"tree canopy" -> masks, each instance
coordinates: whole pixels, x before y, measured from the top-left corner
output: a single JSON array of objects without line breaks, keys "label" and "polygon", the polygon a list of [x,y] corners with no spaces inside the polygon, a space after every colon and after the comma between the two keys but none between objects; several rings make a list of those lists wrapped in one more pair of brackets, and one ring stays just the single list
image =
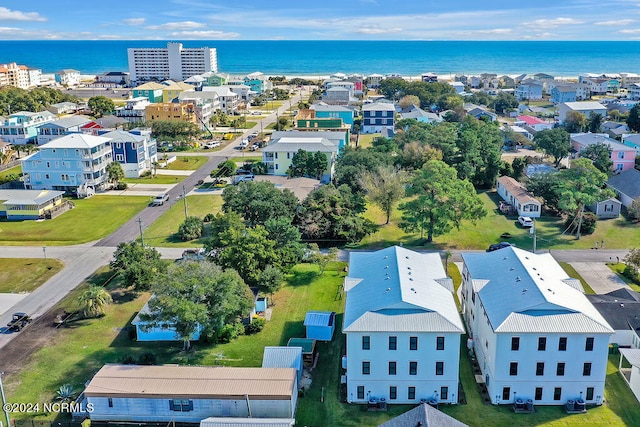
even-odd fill
[{"label": "tree canopy", "polygon": [[547,155],[553,156],[554,160],[554,165],[558,167],[562,159],[568,156],[571,148],[570,137],[569,133],[564,128],[555,128],[553,129],[546,129],[536,133],[533,141],[538,149],[542,150]]},{"label": "tree canopy", "polygon": [[629,115],[626,121],[627,125],[629,129],[635,132],[640,132],[640,107],[637,103],[629,112]]},{"label": "tree canopy", "polygon": [[234,211],[239,213],[249,225],[263,224],[269,219],[273,218],[286,217],[290,222],[296,211],[298,204],[298,199],[289,189],[281,190],[276,188],[274,184],[269,182],[243,182],[234,186],[227,186],[223,192],[223,204],[222,208],[224,212]]},{"label": "tree canopy", "polygon": [[583,113],[576,111],[569,111],[566,115],[564,120],[563,125],[567,132],[572,133],[583,132],[587,128],[588,122],[587,118]]},{"label": "tree canopy", "polygon": [[149,123],[152,130],[152,136],[161,141],[188,141],[200,135],[200,128],[196,124],[180,120],[153,120]]},{"label": "tree canopy", "polygon": [[373,171],[363,171],[360,177],[360,184],[365,190],[369,199],[385,213],[386,219],[385,225],[389,223],[392,210],[399,201],[404,197],[405,193],[404,184],[406,180],[405,175],[398,170],[387,165],[386,167],[380,167]]},{"label": "tree canopy", "polygon": [[93,112],[94,116],[98,118],[111,113],[115,110],[115,105],[113,101],[109,98],[101,95],[92,97],[88,101],[88,106]]},{"label": "tree canopy", "polygon": [[328,166],[328,158],[326,153],[322,152],[308,152],[300,148],[293,156],[291,165],[287,171],[287,174],[292,177],[301,177],[305,176],[317,179],[321,179]]},{"label": "tree canopy", "polygon": [[56,89],[44,87],[27,90],[10,86],[4,86],[0,88],[0,117],[21,111],[39,112],[44,110],[52,104],[63,102],[71,102],[76,103],[81,102],[79,98]]},{"label": "tree canopy", "polygon": [[387,98],[397,101],[408,95],[416,96],[420,101],[419,107],[429,109],[434,106],[440,110],[450,109],[461,103],[460,97],[456,94],[455,90],[451,85],[441,82],[428,82],[416,81],[410,82],[400,78],[389,78],[382,81],[378,90]]},{"label": "tree canopy", "polygon": [[611,159],[612,148],[607,144],[603,143],[590,144],[580,152],[580,157],[590,159],[598,170],[608,175],[612,173],[613,162]]},{"label": "tree canopy", "polygon": [[110,267],[116,272],[122,275],[126,283],[137,291],[143,291],[148,290],[155,281],[159,275],[165,271],[165,264],[161,261],[159,252],[154,248],[148,247],[144,247],[137,241],[120,243],[114,253],[114,260],[110,262]]}]

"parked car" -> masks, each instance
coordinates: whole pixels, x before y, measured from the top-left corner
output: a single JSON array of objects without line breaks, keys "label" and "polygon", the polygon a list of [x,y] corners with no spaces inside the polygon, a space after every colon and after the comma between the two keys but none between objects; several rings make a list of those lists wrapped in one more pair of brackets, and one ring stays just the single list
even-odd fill
[{"label": "parked car", "polygon": [[206,149],[211,149],[215,148],[220,147],[220,142],[218,141],[212,141],[204,144],[203,148]]},{"label": "parked car", "polygon": [[241,182],[250,182],[254,181],[254,175],[252,174],[248,174],[250,175],[238,175],[234,176],[232,181],[234,185],[235,184],[239,184]]},{"label": "parked car", "polygon": [[260,148],[260,145],[258,144],[254,144],[250,147],[250,151],[255,151]]},{"label": "parked car", "polygon": [[243,149],[248,147],[249,146],[249,142],[248,139],[242,139],[241,143],[240,144],[240,148]]},{"label": "parked car", "polygon": [[523,227],[528,228],[533,227],[534,224],[532,219],[530,217],[520,216],[518,217],[518,221],[522,226]]},{"label": "parked car", "polygon": [[32,319],[26,313],[22,312],[13,313],[11,320],[7,325],[8,329],[12,331],[20,331],[32,321]]},{"label": "parked car", "polygon": [[499,243],[491,244],[486,251],[488,252],[492,252],[497,250],[512,246],[514,247],[517,245],[507,242],[501,242]]},{"label": "parked car", "polygon": [[153,199],[152,206],[160,206],[162,205],[169,200],[169,196],[167,193],[163,193],[158,195]]}]

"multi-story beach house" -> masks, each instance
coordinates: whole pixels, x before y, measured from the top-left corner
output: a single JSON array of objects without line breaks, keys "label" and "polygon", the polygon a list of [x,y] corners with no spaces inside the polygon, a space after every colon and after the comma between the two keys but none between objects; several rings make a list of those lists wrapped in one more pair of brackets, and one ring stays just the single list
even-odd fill
[{"label": "multi-story beach house", "polygon": [[616,140],[611,138],[607,134],[587,133],[575,133],[570,135],[571,144],[575,153],[573,157],[579,157],[581,151],[590,145],[597,144],[605,144],[611,148],[611,154],[610,158],[613,163],[613,171],[620,172],[635,168],[635,164],[636,150],[632,147],[622,144]]},{"label": "multi-story beach house", "polygon": [[396,111],[394,105],[389,103],[372,103],[363,105],[362,109],[363,119],[361,133],[381,133],[385,129],[394,130],[395,126],[395,113]]},{"label": "multi-story beach house", "polygon": [[66,87],[69,86],[75,86],[81,83],[80,75],[80,71],[72,69],[64,69],[55,73],[55,81],[59,84]]},{"label": "multi-story beach house", "polygon": [[[344,123],[341,117],[318,117],[316,110],[308,109],[301,109],[294,118],[294,129],[300,131],[307,131],[312,132],[323,131],[342,132],[345,134],[344,141],[347,142],[349,141],[350,130],[351,126]],[[338,149],[342,149],[345,145],[341,145]]]},{"label": "multi-story beach house", "polygon": [[564,122],[565,119],[568,112],[573,111],[578,112],[584,114],[588,119],[591,114],[600,114],[603,118],[606,117],[607,112],[607,108],[603,105],[598,102],[592,101],[584,101],[580,102],[563,102],[558,105],[558,115],[560,123]]},{"label": "multi-story beach house", "polygon": [[213,105],[215,110],[220,109],[227,114],[232,114],[238,111],[238,107],[240,100],[240,95],[232,90],[233,86],[225,85],[221,86],[206,86],[202,88],[202,91],[186,91],[181,93],[179,98],[182,100],[189,98],[200,98],[209,100]]},{"label": "multi-story beach house", "polygon": [[[92,120],[85,116],[77,115],[69,116],[50,122],[44,124],[38,127],[37,144],[42,145],[54,139],[73,133],[80,133],[84,131],[84,127],[92,122]],[[91,133],[90,129],[87,133]]]},{"label": "multi-story beach house", "polygon": [[151,103],[159,103],[164,101],[164,91],[165,87],[163,84],[156,82],[148,82],[133,88],[133,99],[143,97],[147,98]]},{"label": "multi-story beach house", "polygon": [[100,136],[109,139],[112,153],[112,160],[121,163],[126,178],[138,178],[144,172],[153,168],[153,163],[158,161],[156,140],[151,138],[151,129],[135,129],[128,132],[123,130],[116,130],[101,134]]},{"label": "multi-story beach house", "polygon": [[564,405],[567,401],[582,399],[585,404],[599,404],[603,402],[610,336],[614,331],[602,316],[587,299],[579,281],[569,277],[550,254],[534,254],[512,246],[487,253],[462,253],[463,260],[461,300],[464,318],[472,340],[468,344],[473,350],[492,403],[504,404],[531,399],[533,404],[550,405]]},{"label": "multi-story beach house", "polygon": [[146,121],[159,120],[178,120],[197,124],[197,118],[195,114],[195,108],[193,104],[189,103],[160,103],[158,104],[150,104],[145,107],[145,113]]},{"label": "multi-story beach house", "polygon": [[162,89],[162,97],[165,102],[176,102],[180,94],[184,91],[189,90],[193,90],[194,86],[187,83],[181,82],[176,82],[172,80],[166,80],[161,83],[164,87]]},{"label": "multi-story beach house", "polygon": [[104,189],[107,179],[106,167],[112,160],[112,153],[109,138],[82,134],[71,134],[52,140],[41,147],[39,151],[26,157],[21,160],[24,177],[25,189],[42,189],[57,190],[75,193],[90,193]]},{"label": "multi-story beach house", "polygon": [[315,114],[317,118],[338,118],[342,119],[343,123],[347,125],[352,126],[354,122],[354,109],[338,105],[331,105],[324,103],[320,102],[320,103],[313,104],[309,107],[316,112]]},{"label": "multi-story beach house", "polygon": [[368,88],[372,88],[374,89],[379,87],[381,82],[384,78],[384,76],[380,74],[375,74],[375,73],[367,76],[365,80],[366,85]]},{"label": "multi-story beach house", "polygon": [[543,88],[543,84],[539,81],[531,79],[525,79],[518,85],[514,92],[515,97],[519,100],[538,100],[542,99]]},{"label": "multi-story beach house", "polygon": [[446,275],[440,256],[436,253],[424,254],[395,246],[373,252],[351,252],[349,262],[349,274],[343,282],[346,295],[343,330],[346,337],[346,355],[342,365],[346,368],[347,402],[365,404],[373,400],[384,400],[389,403],[412,404],[433,399],[441,403],[457,403],[460,347],[460,337],[464,330],[453,296],[453,283]]},{"label": "multi-story beach house", "polygon": [[144,96],[139,96],[127,100],[125,105],[121,107],[116,107],[115,112],[115,116],[123,118],[128,122],[132,123],[135,122],[144,121],[146,116],[146,107],[151,104],[148,98]]},{"label": "multi-story beach house", "polygon": [[207,72],[217,72],[217,53],[215,48],[204,47],[198,48],[184,48],[182,43],[169,42],[166,48],[128,48],[128,60],[130,77],[132,81],[153,80],[168,80],[183,81],[189,77]]},{"label": "multi-story beach house", "polygon": [[38,131],[38,127],[45,124],[53,121],[57,119],[55,115],[48,111],[44,111],[36,113],[24,111],[20,111],[10,115],[0,122],[0,138],[4,141],[16,145],[22,145],[31,143],[35,144],[37,139]]}]

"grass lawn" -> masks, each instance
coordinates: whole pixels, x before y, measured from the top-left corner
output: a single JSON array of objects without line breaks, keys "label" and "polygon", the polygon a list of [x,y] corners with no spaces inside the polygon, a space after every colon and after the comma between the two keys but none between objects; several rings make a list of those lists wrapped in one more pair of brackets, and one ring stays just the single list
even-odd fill
[{"label": "grass lawn", "polygon": [[[425,245],[418,233],[406,233],[397,226],[401,219],[401,213],[397,208],[393,211],[390,224],[384,225],[385,216],[377,206],[369,205],[365,216],[381,226],[377,232],[367,237],[354,247],[361,248],[381,248],[401,242],[406,246],[434,249],[486,249],[490,244],[502,241],[501,234],[507,232],[513,236],[509,241],[524,249],[533,250],[533,240],[528,230],[521,227],[517,221],[517,217],[508,217],[498,212],[498,202],[500,198],[496,192],[480,191],[479,195],[487,211],[487,215],[474,224],[464,220],[459,230],[455,229],[441,236],[434,237],[434,242]],[[537,249],[542,252],[551,249],[587,249],[595,247],[595,243],[604,240],[606,249],[621,249],[635,246],[640,239],[640,225],[632,223],[621,217],[616,219],[602,220],[598,221],[596,230],[592,235],[584,236],[579,240],[570,235],[562,234],[564,228],[562,219],[555,217],[544,217],[536,219]]]},{"label": "grass lawn", "polygon": [[243,157],[242,156],[238,157],[230,157],[228,160],[238,163],[254,161],[252,162],[261,162],[263,157],[259,156],[255,156],[247,155]]},{"label": "grass lawn", "polygon": [[56,259],[47,258],[46,260],[29,258],[22,259],[10,258],[2,258],[0,261],[0,293],[13,293],[30,292],[36,289],[63,268],[64,264]]},{"label": "grass lawn", "polygon": [[113,232],[133,216],[149,204],[149,198],[144,196],[104,196],[100,195],[87,199],[72,200],[76,207],[54,219],[42,221],[27,220],[23,221],[0,221],[0,245],[73,245],[98,240]]},{"label": "grass lawn", "polygon": [[367,148],[371,146],[374,139],[381,137],[381,133],[377,133],[373,134],[360,134],[358,137],[358,147],[363,148]]},{"label": "grass lawn", "polygon": [[588,284],[582,277],[569,263],[565,262],[559,262],[560,265],[567,274],[572,278],[579,279],[584,289],[586,294],[597,294]]},{"label": "grass lawn", "polygon": [[184,180],[187,176],[169,175],[155,175],[157,176],[152,176],[137,178],[126,178],[122,181],[129,184],[176,184]]},{"label": "grass lawn", "polygon": [[168,165],[165,169],[170,170],[197,170],[209,160],[206,156],[178,156],[176,160]]},{"label": "grass lawn", "polygon": [[21,166],[20,164],[9,169],[0,172],[0,180],[1,180],[11,174],[18,175],[22,173]]},{"label": "grass lawn", "polygon": [[[148,228],[144,232],[145,243],[151,246],[172,247],[203,247],[205,237],[191,241],[182,241],[176,235],[179,226],[184,220],[184,206],[182,201],[178,201],[172,205],[170,209],[166,212]],[[217,213],[220,209],[222,205],[222,197],[218,195],[197,195],[192,196],[187,196],[187,206],[189,216],[197,216],[202,218],[208,213]]]},{"label": "grass lawn", "polygon": [[607,263],[610,269],[616,273],[618,277],[630,286],[635,292],[640,292],[640,283],[639,283],[628,278],[622,274],[626,266],[627,265],[621,262],[616,264],[611,263]]}]

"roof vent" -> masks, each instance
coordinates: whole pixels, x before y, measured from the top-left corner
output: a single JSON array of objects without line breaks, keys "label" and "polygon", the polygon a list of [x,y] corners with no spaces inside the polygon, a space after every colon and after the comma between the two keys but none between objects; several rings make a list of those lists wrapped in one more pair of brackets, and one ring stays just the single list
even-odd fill
[{"label": "roof vent", "polygon": [[537,270],[536,267],[532,267],[533,270]]},{"label": "roof vent", "polygon": [[520,276],[517,276],[516,279],[517,282],[521,281],[521,280]]},{"label": "roof vent", "polygon": [[510,270],[511,271],[515,270],[515,268],[513,267],[511,267]]},{"label": "roof vent", "polygon": [[409,259],[409,256],[404,257],[407,259]]},{"label": "roof vent", "polygon": [[624,304],[622,303],[621,302],[620,307],[624,308]]},{"label": "roof vent", "polygon": [[385,290],[385,294],[386,293],[390,292],[391,288],[389,287]]},{"label": "roof vent", "polygon": [[507,260],[509,258],[505,256],[503,259],[503,260]]},{"label": "roof vent", "polygon": [[522,292],[523,296],[528,290],[527,287],[526,289],[525,287]]},{"label": "roof vent", "polygon": [[524,256],[526,257],[524,258],[528,260],[530,258],[528,256]]},{"label": "roof vent", "polygon": [[388,256],[384,256],[384,259],[388,259]]},{"label": "roof vent", "polygon": [[416,293],[418,292],[414,289],[416,288],[413,288],[409,289],[415,293]]},{"label": "roof vent", "polygon": [[383,268],[387,269],[389,268],[389,267],[388,265]]},{"label": "roof vent", "polygon": [[544,278],[542,277],[539,278],[541,279],[539,280],[544,281]]},{"label": "roof vent", "polygon": [[410,277],[409,280],[412,281],[413,281],[413,278]]}]

